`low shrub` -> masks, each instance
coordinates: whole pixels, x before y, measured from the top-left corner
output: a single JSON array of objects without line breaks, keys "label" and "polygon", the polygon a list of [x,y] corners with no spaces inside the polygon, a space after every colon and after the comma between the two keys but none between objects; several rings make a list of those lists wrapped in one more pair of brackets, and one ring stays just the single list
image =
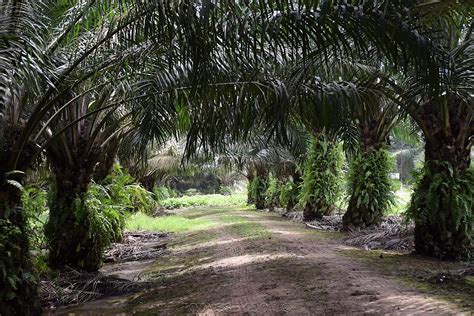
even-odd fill
[{"label": "low shrub", "polygon": [[121,206],[125,210],[132,213],[137,212],[141,212],[150,214],[154,212],[157,205],[155,199],[154,193],[150,192],[134,181],[136,180],[124,169],[120,165],[116,164],[113,168],[111,173],[104,181],[102,185],[106,190],[108,192],[113,205]]},{"label": "low shrub", "polygon": [[36,186],[26,186],[22,192],[21,198],[23,211],[27,215],[30,233],[28,234],[30,239],[30,244],[32,251],[38,253],[46,242],[43,228],[47,220],[49,208],[48,207],[48,195],[47,191],[40,187]]},{"label": "low shrub", "polygon": [[221,186],[219,189],[218,193],[222,195],[230,195],[234,192],[232,192],[232,188],[225,186]]},{"label": "low shrub", "polygon": [[183,208],[187,207],[198,206],[220,206],[237,205],[242,206],[246,205],[246,196],[242,194],[235,194],[226,196],[218,194],[213,194],[211,195],[203,195],[185,196],[177,198],[171,198],[160,201],[159,204],[163,207],[169,209]]},{"label": "low shrub", "polygon": [[97,231],[104,240],[104,244],[108,245],[112,242],[116,242],[121,240],[123,235],[123,230],[125,226],[126,211],[126,207],[117,203],[109,193],[106,188],[93,182],[89,187],[85,204],[92,219],[91,221],[94,231]]},{"label": "low shrub", "polygon": [[171,216],[153,217],[143,213],[137,212],[129,217],[126,222],[126,229],[131,231],[174,232],[179,232],[204,229],[214,226],[214,222],[202,218],[190,219],[180,216],[175,215]]}]

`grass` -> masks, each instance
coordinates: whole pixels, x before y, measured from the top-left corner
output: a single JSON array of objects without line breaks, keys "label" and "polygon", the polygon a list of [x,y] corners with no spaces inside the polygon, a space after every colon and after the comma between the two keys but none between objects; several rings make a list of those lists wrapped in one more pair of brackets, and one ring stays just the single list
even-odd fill
[{"label": "grass", "polygon": [[213,194],[208,195],[203,195],[185,196],[177,198],[170,198],[163,200],[159,202],[162,207],[169,209],[182,208],[194,206],[228,206],[233,205],[242,206],[246,205],[247,198],[245,194],[235,194],[229,195]]},{"label": "grass", "polygon": [[177,232],[182,232],[206,229],[214,226],[216,222],[202,218],[190,219],[176,215],[160,217],[151,217],[142,213],[135,213],[128,218],[126,222],[126,229],[133,231],[144,231]]},{"label": "grass", "polygon": [[226,224],[231,224],[226,228],[231,232],[245,238],[264,238],[272,236],[271,232],[266,229],[261,225],[257,223],[253,222],[249,222],[249,221],[239,216],[233,215],[225,215],[220,218],[220,221]]}]

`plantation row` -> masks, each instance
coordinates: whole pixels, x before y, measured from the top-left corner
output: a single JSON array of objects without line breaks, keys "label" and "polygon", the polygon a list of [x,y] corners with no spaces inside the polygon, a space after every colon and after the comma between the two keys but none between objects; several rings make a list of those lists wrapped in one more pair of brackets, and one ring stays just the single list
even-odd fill
[{"label": "plantation row", "polygon": [[[260,164],[256,170],[251,170],[248,176],[250,183],[248,190],[248,202],[256,205],[257,209],[280,207],[285,208],[289,211],[295,208],[303,209],[304,221],[310,221],[320,219],[324,216],[336,213],[344,213],[344,224],[346,229],[373,227],[380,223],[383,215],[391,212],[393,207],[399,205],[394,193],[400,185],[400,181],[390,179],[390,174],[393,170],[393,159],[385,149],[367,157],[360,155],[350,158],[351,163],[348,174],[344,177],[343,166],[343,155],[342,147],[336,143],[318,143],[314,138],[310,145],[306,159],[299,164],[295,164],[282,168],[272,164],[264,165]],[[348,204],[347,209],[340,209],[344,204]],[[349,186],[345,197],[346,186]]]}]

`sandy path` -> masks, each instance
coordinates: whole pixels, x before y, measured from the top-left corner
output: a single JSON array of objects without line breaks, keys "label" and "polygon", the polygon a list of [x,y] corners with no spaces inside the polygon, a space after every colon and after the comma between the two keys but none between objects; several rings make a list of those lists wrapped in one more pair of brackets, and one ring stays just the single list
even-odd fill
[{"label": "sandy path", "polygon": [[[279,241],[286,245],[289,253],[295,254],[299,260],[294,259],[288,264],[295,266],[301,281],[298,285],[311,291],[315,298],[311,305],[315,309],[311,312],[323,312],[327,314],[425,314],[447,314],[460,312],[456,307],[450,304],[406,288],[396,279],[381,275],[368,267],[357,263],[345,256],[341,255],[340,250],[348,247],[333,239],[308,240],[304,234],[294,233],[294,223],[281,221],[269,216],[262,220],[262,216],[251,214],[243,215],[250,220],[257,221],[274,233]],[[318,285],[315,290],[312,285]]]},{"label": "sandy path", "polygon": [[[330,314],[334,315],[351,314],[452,314],[460,312],[455,306],[406,288],[393,278],[389,278],[352,261],[337,251],[346,247],[336,240],[323,238],[319,239],[309,238],[307,232],[301,232],[299,224],[284,221],[272,214],[244,212],[238,214],[250,221],[259,223],[273,234],[273,242],[268,246],[268,241],[256,240],[246,248],[241,241],[230,248],[219,247],[217,251],[218,257],[230,257],[237,261],[246,259],[247,263],[240,265],[228,274],[235,282],[224,300],[211,305],[201,312],[207,314],[234,313],[267,314]],[[263,249],[265,256],[248,255],[252,248]],[[276,267],[279,273],[267,273]],[[220,238],[230,238],[224,235]],[[264,248],[262,243],[267,244]]]},{"label": "sandy path", "polygon": [[[93,302],[66,309],[57,309],[56,314],[112,315],[145,314],[193,314],[210,315],[233,314],[258,315],[281,314],[298,315],[321,314],[339,315],[348,314],[458,314],[462,312],[454,305],[409,288],[396,279],[382,275],[368,265],[356,262],[341,252],[345,246],[336,239],[325,237],[323,233],[307,230],[302,225],[283,220],[278,215],[251,211],[233,210],[231,214],[239,222],[223,221],[229,212],[214,212],[207,217],[218,223],[207,240],[190,246],[176,247],[169,256],[159,260],[172,262],[167,269],[160,270],[159,276],[167,275],[157,282],[157,287],[143,293]],[[157,268],[151,263],[139,273],[144,274]],[[206,210],[202,210],[199,216],[206,217]]]}]

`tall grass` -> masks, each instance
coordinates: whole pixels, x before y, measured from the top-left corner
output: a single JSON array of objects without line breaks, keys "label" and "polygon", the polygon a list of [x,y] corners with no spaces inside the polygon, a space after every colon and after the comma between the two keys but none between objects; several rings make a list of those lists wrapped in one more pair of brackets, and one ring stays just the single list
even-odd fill
[{"label": "tall grass", "polygon": [[128,218],[126,222],[126,230],[137,231],[172,232],[183,232],[196,230],[200,230],[213,227],[215,224],[213,221],[201,218],[191,219],[176,215],[159,217],[151,217],[143,213],[135,213]]},{"label": "tall grass", "polygon": [[159,202],[162,207],[169,209],[182,208],[194,206],[231,206],[229,205],[246,206],[247,198],[245,194],[222,195],[218,194],[212,194],[210,195],[203,195],[185,196],[177,198],[170,198],[163,200]]}]

